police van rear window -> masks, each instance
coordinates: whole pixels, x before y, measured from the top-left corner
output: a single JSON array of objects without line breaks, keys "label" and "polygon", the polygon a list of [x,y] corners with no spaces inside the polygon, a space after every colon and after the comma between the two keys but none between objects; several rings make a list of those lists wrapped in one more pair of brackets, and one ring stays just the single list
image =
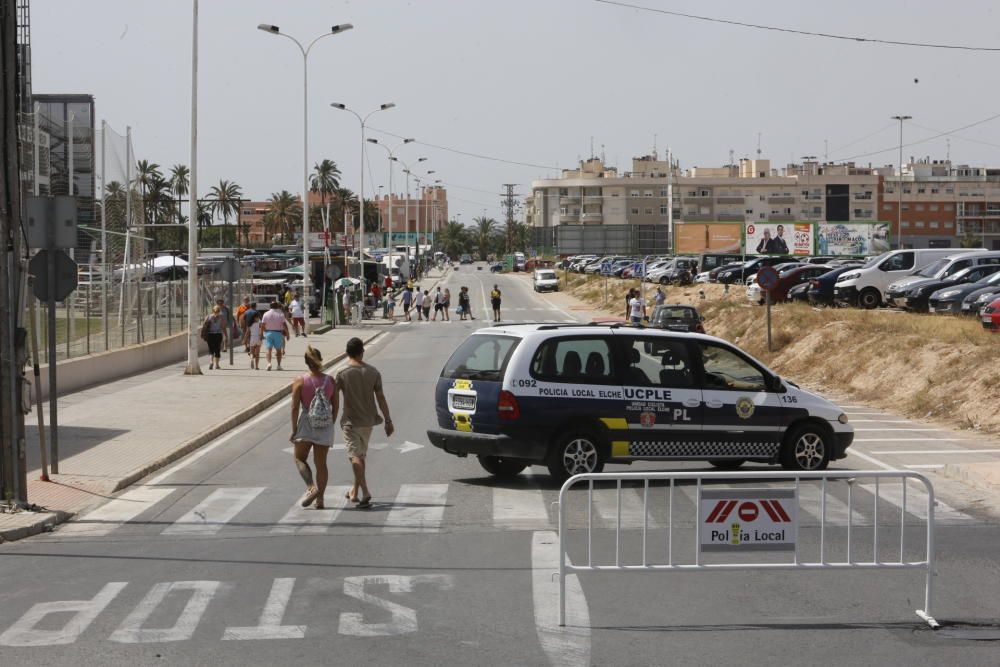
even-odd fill
[{"label": "police van rear window", "polygon": [[520,338],[510,336],[486,334],[471,336],[462,343],[447,362],[441,374],[442,378],[488,381],[500,381],[507,364],[514,350],[520,342]]}]

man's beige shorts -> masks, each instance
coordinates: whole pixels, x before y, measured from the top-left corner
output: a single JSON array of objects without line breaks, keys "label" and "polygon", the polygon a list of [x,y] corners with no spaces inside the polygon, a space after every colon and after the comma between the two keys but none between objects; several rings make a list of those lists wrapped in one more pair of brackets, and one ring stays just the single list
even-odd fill
[{"label": "man's beige shorts", "polygon": [[368,449],[373,427],[359,427],[348,424],[343,424],[342,429],[345,441],[346,450],[349,457],[365,457]]}]

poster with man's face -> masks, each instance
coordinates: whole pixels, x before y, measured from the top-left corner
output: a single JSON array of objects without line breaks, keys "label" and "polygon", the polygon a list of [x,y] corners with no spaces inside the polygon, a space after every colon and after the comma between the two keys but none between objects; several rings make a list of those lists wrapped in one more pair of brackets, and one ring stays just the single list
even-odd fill
[{"label": "poster with man's face", "polygon": [[750,223],[746,225],[745,241],[747,254],[808,255],[812,253],[812,228],[810,224],[781,223]]}]

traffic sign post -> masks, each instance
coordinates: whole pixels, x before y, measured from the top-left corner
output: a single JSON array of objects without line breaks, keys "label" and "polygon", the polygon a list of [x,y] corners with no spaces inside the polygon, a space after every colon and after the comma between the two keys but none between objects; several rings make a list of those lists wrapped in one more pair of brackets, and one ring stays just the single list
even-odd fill
[{"label": "traffic sign post", "polygon": [[772,346],[771,307],[771,291],[777,284],[779,277],[777,272],[773,267],[765,266],[759,270],[756,277],[756,281],[765,294],[767,333],[767,344],[769,353],[773,351]]},{"label": "traffic sign post", "polygon": [[[28,199],[26,232],[29,247],[42,248],[29,262],[29,272],[34,278],[34,293],[41,300],[47,301],[48,338],[47,342],[48,358],[50,426],[50,469],[53,474],[59,474],[57,388],[56,332],[56,302],[65,299],[77,288],[77,265],[62,249],[75,247],[76,241],[76,198],[64,196],[59,197],[32,197]],[[67,341],[70,328],[67,320]]]}]

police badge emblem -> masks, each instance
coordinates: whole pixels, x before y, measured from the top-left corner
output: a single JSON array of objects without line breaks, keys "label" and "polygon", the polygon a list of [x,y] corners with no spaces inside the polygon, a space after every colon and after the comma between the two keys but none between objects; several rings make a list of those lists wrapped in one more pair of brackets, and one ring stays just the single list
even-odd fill
[{"label": "police badge emblem", "polygon": [[735,406],[737,415],[742,419],[749,419],[754,413],[755,406],[752,400],[748,397],[741,397],[738,398]]}]

